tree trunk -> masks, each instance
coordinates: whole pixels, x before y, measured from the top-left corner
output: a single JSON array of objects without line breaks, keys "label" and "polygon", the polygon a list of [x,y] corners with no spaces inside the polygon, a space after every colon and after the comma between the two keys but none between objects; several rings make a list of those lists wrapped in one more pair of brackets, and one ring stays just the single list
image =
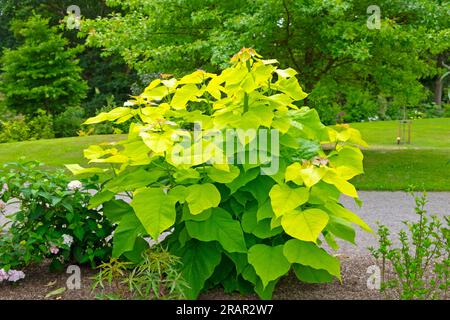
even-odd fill
[{"label": "tree trunk", "polygon": [[[442,103],[442,97],[443,85],[441,75],[438,75],[435,81],[435,102],[437,105],[441,105]],[[444,65],[441,64],[444,62],[444,57],[443,55],[439,55],[437,58],[437,67],[440,68]]]}]

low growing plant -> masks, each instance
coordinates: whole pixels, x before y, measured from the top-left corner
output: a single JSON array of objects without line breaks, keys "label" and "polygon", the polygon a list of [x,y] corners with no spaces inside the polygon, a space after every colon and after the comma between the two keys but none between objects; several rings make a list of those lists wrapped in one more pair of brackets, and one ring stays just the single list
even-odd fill
[{"label": "low growing plant", "polygon": [[[293,269],[299,279],[305,282],[328,282],[336,278],[341,280],[339,259],[320,247],[326,241],[334,250],[338,247],[335,237],[355,243],[354,223],[371,232],[367,224],[338,202],[342,193],[359,201],[355,187],[347,181],[363,172],[361,151],[355,144],[365,145],[358,131],[344,124],[328,128],[322,124],[315,110],[299,106],[299,101],[306,97],[296,78],[297,72],[291,68],[279,70],[276,60],[264,60],[251,49],[243,49],[231,60],[231,66],[218,75],[199,70],[180,79],[157,79],[124,107],[119,107],[87,120],[86,125],[108,121],[119,123],[132,120],[127,139],[118,143],[92,146],[85,150],[85,156],[93,163],[108,163],[112,168],[83,168],[77,165],[67,166],[75,174],[84,174],[100,170],[112,176],[90,202],[91,209],[101,205],[110,221],[118,224],[113,237],[113,256],[137,260],[148,247],[143,238],[149,236],[156,240],[165,231],[171,232],[165,241],[171,253],[181,258],[183,277],[190,286],[186,292],[187,298],[196,298],[201,291],[220,285],[228,291],[255,292],[262,298],[270,298],[279,279]],[[115,199],[116,194],[127,192],[132,202]],[[321,144],[327,144],[331,150],[325,151]]]},{"label": "low growing plant", "polygon": [[[391,231],[384,225],[379,225],[378,231],[379,243],[378,248],[369,248],[373,256],[381,262],[381,291],[392,289],[400,299],[446,299],[448,295],[448,290],[450,283],[450,220],[448,214],[445,218],[445,224],[436,216],[428,216],[426,208],[427,200],[426,193],[414,196],[416,205],[415,212],[418,216],[417,222],[404,221],[407,230],[401,230],[398,234],[398,238],[391,240]],[[392,268],[392,273],[388,272],[388,268]]]},{"label": "low growing plant", "polygon": [[151,300],[174,299],[181,299],[185,298],[185,291],[188,287],[188,285],[181,276],[181,267],[180,258],[170,254],[167,250],[160,246],[145,250],[142,256],[142,261],[136,264],[120,261],[114,258],[98,267],[100,269],[99,273],[95,276],[92,288],[94,292],[99,290],[102,292],[96,296],[101,299],[138,299]]},{"label": "low growing plant", "polygon": [[108,219],[104,218],[101,211],[94,208],[89,209],[88,205],[91,195],[88,191],[98,189],[98,181],[94,178],[82,181],[70,181],[69,177],[61,171],[51,172],[41,169],[37,162],[7,163],[0,171],[0,184],[4,187],[0,192],[1,201],[11,204],[17,203],[19,207],[17,211],[7,216],[10,221],[0,228],[0,268],[7,271],[11,269],[20,269],[34,263],[39,263],[46,259],[51,259],[51,269],[60,270],[65,262],[74,262],[82,264],[89,263],[93,266],[98,262],[109,258],[111,251],[111,245],[104,239],[112,233],[112,226]]}]

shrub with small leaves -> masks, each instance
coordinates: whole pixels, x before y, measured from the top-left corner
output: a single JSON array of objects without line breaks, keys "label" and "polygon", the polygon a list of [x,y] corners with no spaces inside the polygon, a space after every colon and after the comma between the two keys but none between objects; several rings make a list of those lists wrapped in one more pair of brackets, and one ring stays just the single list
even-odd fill
[{"label": "shrub with small leaves", "polygon": [[[418,216],[418,221],[412,222],[404,221],[407,230],[401,230],[396,241],[390,239],[391,231],[385,226],[380,224],[378,230],[379,244],[378,248],[369,248],[372,254],[381,264],[381,273],[382,291],[395,292],[398,298],[405,299],[446,299],[448,295],[448,290],[450,283],[450,217],[445,215],[445,224],[436,216],[429,217],[425,208],[427,201],[426,193],[414,196],[416,205],[415,212]],[[389,268],[391,268],[393,276],[389,276]]]}]

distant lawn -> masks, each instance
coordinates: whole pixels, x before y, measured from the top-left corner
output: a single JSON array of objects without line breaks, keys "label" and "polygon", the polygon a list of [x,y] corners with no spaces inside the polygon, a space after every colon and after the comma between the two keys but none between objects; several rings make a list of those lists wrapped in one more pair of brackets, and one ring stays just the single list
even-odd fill
[{"label": "distant lawn", "polygon": [[370,150],[364,151],[364,166],[365,174],[357,177],[352,181],[358,189],[365,190],[406,190],[410,185],[414,185],[418,189],[424,189],[428,191],[450,191],[450,150],[441,149],[443,150]]},{"label": "distant lawn", "polygon": [[[396,143],[398,121],[356,123],[351,125],[360,130],[364,138],[370,145],[369,149],[363,151],[365,157],[364,161],[365,175],[357,177],[352,181],[359,190],[405,190],[411,185],[430,191],[450,191],[450,118],[443,119],[432,119],[414,120],[412,134],[412,145],[397,145]],[[61,167],[65,164],[77,163],[86,165],[87,161],[83,157],[83,150],[90,145],[105,142],[117,141],[125,137],[118,135],[93,136],[34,141],[0,144],[0,164],[5,162],[16,161],[21,157],[31,160],[37,160],[44,163],[50,168]]]},{"label": "distant lawn", "polygon": [[84,164],[88,163],[83,156],[83,150],[91,145],[106,142],[117,141],[123,138],[123,136],[117,135],[104,135],[100,136],[94,136],[78,137],[44,140],[0,144],[0,163],[16,161],[23,156],[27,160],[36,160],[42,162],[49,167],[61,167],[65,164],[75,164],[73,163]]},{"label": "distant lawn", "polygon": [[[421,119],[412,121],[411,138],[411,145],[403,144],[400,147],[409,149],[418,148],[450,148],[450,118],[439,118],[435,119]],[[395,141],[398,135],[399,121],[377,121],[375,122],[353,123],[351,126],[361,131],[363,138],[369,143],[371,148],[399,148]]]},{"label": "distant lawn", "polygon": [[357,188],[365,190],[405,190],[411,185],[431,191],[450,191],[450,118],[441,118],[437,119],[428,119],[412,120],[411,144],[396,145],[399,121],[383,121],[359,123],[353,123],[352,127],[359,129],[363,137],[370,145],[369,149],[363,151],[365,157],[364,161],[365,175],[357,177],[353,180]]}]

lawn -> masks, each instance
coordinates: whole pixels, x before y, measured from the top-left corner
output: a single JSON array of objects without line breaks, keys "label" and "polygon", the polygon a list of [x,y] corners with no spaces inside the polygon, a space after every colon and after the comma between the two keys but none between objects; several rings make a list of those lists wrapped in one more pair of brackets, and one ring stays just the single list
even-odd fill
[{"label": "lawn", "polygon": [[[352,125],[360,130],[365,140],[369,142],[370,148],[364,151],[365,157],[364,161],[365,175],[356,178],[352,181],[358,189],[367,190],[405,190],[411,185],[430,191],[450,191],[450,118],[430,119],[415,120],[413,124],[411,145],[396,145],[398,121],[356,123]],[[82,150],[90,145],[105,142],[120,140],[124,136],[106,136],[92,136],[0,144],[0,163],[15,161],[22,157],[30,160],[34,159],[43,162],[49,167],[61,167],[65,164],[72,163],[86,164]]]}]

